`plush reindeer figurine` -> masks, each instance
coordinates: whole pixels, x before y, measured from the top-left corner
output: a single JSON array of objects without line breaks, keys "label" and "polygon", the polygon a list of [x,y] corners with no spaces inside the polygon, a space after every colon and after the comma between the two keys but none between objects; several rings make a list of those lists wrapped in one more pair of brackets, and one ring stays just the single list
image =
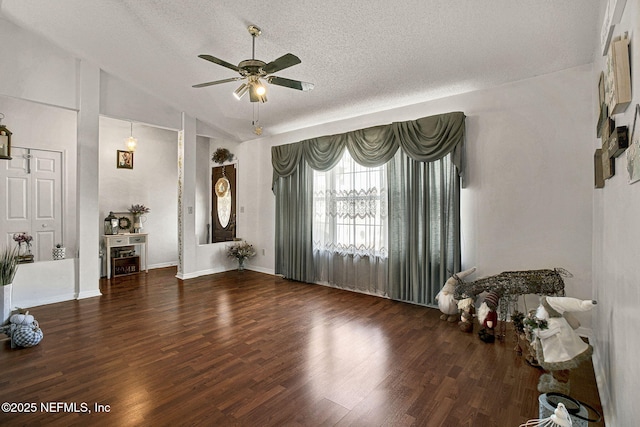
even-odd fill
[{"label": "plush reindeer figurine", "polygon": [[454,291],[457,284],[466,277],[475,272],[476,268],[474,267],[469,269],[455,274],[446,281],[442,289],[435,297],[438,302],[438,307],[443,314],[439,317],[443,320],[446,320],[450,322],[458,322],[459,318],[459,310],[457,301],[454,297]]}]

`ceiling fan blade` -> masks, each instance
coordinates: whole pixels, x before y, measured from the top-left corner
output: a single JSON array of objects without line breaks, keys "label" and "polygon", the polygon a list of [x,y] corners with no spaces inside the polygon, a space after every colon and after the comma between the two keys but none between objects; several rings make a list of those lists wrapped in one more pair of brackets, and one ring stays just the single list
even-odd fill
[{"label": "ceiling fan blade", "polygon": [[290,53],[288,53],[262,67],[262,70],[267,74],[275,73],[276,72],[300,63],[302,61],[296,56]]},{"label": "ceiling fan blade", "polygon": [[215,85],[234,81],[241,80],[244,78],[242,77],[233,77],[235,78],[231,78],[215,81],[198,84],[191,86],[194,88],[198,88]]},{"label": "ceiling fan blade", "polygon": [[311,91],[314,87],[313,83],[304,82],[275,76],[271,76],[267,77],[267,81],[272,84],[304,91]]},{"label": "ceiling fan blade", "polygon": [[225,61],[207,54],[203,54],[198,56],[198,57],[214,63],[225,67],[233,70],[237,72],[240,72],[240,70],[237,66]]}]

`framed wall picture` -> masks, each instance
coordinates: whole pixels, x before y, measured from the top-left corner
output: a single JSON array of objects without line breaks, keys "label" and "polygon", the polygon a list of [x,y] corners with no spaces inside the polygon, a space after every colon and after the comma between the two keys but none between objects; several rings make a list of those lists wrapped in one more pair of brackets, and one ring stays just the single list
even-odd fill
[{"label": "framed wall picture", "polygon": [[129,151],[123,150],[117,150],[117,168],[132,169],[133,169],[133,157],[134,153]]},{"label": "framed wall picture", "polygon": [[625,36],[624,38],[620,37],[613,40],[607,56],[605,78],[605,96],[610,116],[624,112],[631,101],[631,77],[629,57],[629,39]]}]

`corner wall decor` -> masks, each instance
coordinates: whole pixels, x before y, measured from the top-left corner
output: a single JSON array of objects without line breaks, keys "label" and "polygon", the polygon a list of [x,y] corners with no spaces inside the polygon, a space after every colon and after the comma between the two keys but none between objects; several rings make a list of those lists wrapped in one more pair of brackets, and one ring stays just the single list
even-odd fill
[{"label": "corner wall decor", "polygon": [[599,109],[598,114],[598,121],[596,130],[597,132],[597,137],[600,138],[602,134],[603,127],[606,121],[609,116],[608,111],[608,107],[606,103],[605,87],[604,76],[604,72],[601,72],[599,77],[598,88],[599,99],[598,106]]},{"label": "corner wall decor", "polygon": [[6,126],[1,123],[2,119],[6,116],[2,113],[0,113],[0,159],[11,160],[11,137],[12,133]]},{"label": "corner wall decor", "polygon": [[602,153],[602,149],[599,148],[595,150],[594,157],[594,187],[597,189],[604,188],[605,184],[603,173]]},{"label": "corner wall decor", "polygon": [[121,150],[117,150],[117,168],[129,169],[133,169],[133,157],[134,153],[130,151]]},{"label": "corner wall decor", "polygon": [[620,126],[618,127],[614,127],[608,140],[608,148],[609,154],[611,158],[616,158],[620,156],[628,147],[628,130],[627,126]]},{"label": "corner wall decor", "polygon": [[227,149],[219,146],[213,154],[211,160],[216,163],[218,164],[222,164],[227,161],[231,162],[234,158],[234,155]]},{"label": "corner wall decor", "polygon": [[634,119],[631,136],[631,142],[627,151],[627,169],[629,177],[629,185],[639,181],[640,181],[640,136],[635,131],[637,118],[640,113],[640,104],[636,104]]},{"label": "corner wall decor", "polygon": [[602,160],[602,165],[603,177],[605,180],[610,178],[615,175],[615,158],[613,158],[609,155],[608,144],[608,140],[603,139],[602,148],[602,154],[601,158]]},{"label": "corner wall decor", "polygon": [[629,40],[626,32],[623,37],[616,38],[611,43],[611,47],[607,56],[605,75],[605,97],[609,112],[609,115],[614,115],[625,111],[631,101],[631,76],[629,58]]}]

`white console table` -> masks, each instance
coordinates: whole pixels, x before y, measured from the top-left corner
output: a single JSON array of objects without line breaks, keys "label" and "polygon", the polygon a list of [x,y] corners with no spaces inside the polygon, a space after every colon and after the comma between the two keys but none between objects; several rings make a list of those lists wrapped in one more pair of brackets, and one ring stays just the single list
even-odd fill
[{"label": "white console table", "polygon": [[123,233],[125,234],[109,235],[103,235],[106,250],[107,262],[107,279],[111,279],[111,248],[127,246],[139,246],[144,249],[141,254],[141,259],[145,272],[148,272],[148,233]]}]

